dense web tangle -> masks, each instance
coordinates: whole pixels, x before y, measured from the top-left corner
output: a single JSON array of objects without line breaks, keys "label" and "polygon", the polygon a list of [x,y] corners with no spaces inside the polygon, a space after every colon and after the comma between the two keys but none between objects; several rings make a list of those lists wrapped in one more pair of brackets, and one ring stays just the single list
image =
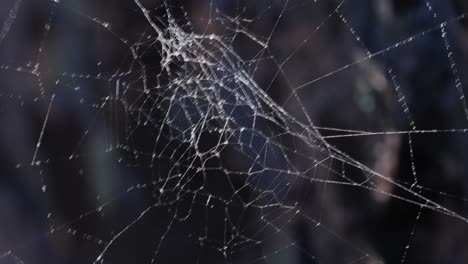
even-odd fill
[{"label": "dense web tangle", "polygon": [[466,215],[467,129],[468,111],[465,98],[467,37],[464,6],[458,2],[361,0],[359,10],[349,1],[264,0],[260,1],[142,1],[33,1],[18,0],[2,2],[0,40],[1,120],[2,162],[0,263],[432,263],[464,263],[468,222]]}]

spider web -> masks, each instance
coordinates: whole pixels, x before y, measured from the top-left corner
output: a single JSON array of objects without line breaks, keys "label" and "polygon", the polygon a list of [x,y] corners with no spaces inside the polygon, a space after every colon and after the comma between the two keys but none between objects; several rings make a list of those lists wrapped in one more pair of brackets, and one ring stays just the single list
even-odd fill
[{"label": "spider web", "polygon": [[[382,43],[369,45],[361,26],[366,24],[348,1],[184,1],[131,1],[119,3],[84,1],[15,1],[1,3],[3,23],[0,33],[0,61],[2,116],[2,212],[0,261],[6,263],[392,263],[447,260],[448,255],[462,264],[467,226],[464,176],[468,111],[464,95],[464,54],[457,38],[466,14],[446,11],[445,5],[426,0],[422,9],[405,15],[412,18],[424,13],[429,19],[395,39],[381,27]],[[429,54],[418,54],[447,72],[443,90],[420,90],[411,80],[404,67],[414,62],[411,55],[429,38],[435,43]],[[422,69],[436,79],[438,71],[429,66]],[[378,5],[379,18],[385,19],[386,9]]]}]

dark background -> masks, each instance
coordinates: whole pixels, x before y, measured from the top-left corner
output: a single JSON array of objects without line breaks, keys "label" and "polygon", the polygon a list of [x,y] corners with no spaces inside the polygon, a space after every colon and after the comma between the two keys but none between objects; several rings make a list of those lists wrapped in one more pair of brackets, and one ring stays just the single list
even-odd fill
[{"label": "dark background", "polygon": [[[468,263],[467,176],[468,152],[466,104],[463,95],[467,90],[468,5],[463,1],[378,0],[340,1],[281,0],[141,1],[148,14],[168,42],[162,43],[136,1],[28,1],[3,0],[0,4],[0,170],[0,263],[404,263]],[[199,140],[195,141],[189,126],[201,120],[210,107],[220,106],[225,114],[212,112],[205,127],[194,130]],[[165,64],[167,47],[184,47],[180,52],[193,55],[188,62],[178,55]],[[193,46],[182,44],[195,35],[204,37]],[[215,132],[227,125],[232,136]],[[240,82],[244,73],[257,84]],[[211,34],[220,37],[221,43],[206,38]],[[290,114],[286,122],[278,107]],[[206,156],[193,156],[196,151],[207,152]],[[272,101],[261,99],[260,90]]]}]

